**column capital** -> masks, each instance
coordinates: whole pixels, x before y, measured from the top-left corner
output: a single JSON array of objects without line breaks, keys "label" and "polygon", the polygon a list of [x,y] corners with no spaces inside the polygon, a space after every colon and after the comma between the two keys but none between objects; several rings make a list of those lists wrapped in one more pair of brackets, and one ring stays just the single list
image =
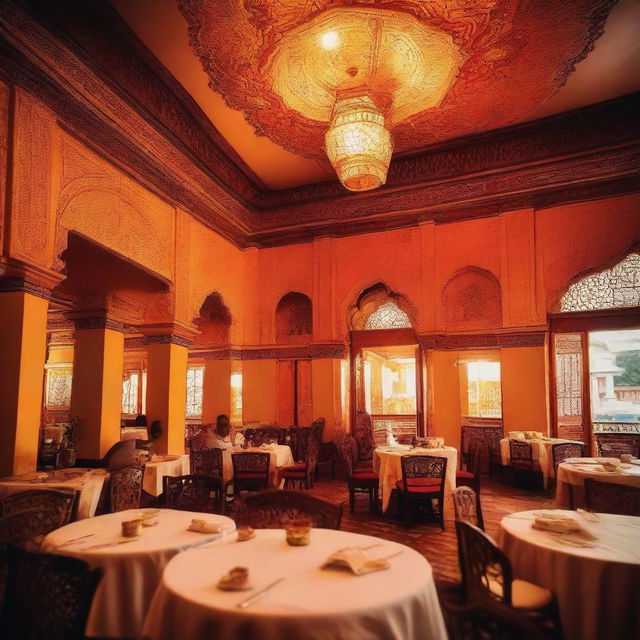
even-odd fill
[{"label": "column capital", "polygon": [[75,330],[108,329],[122,333],[126,333],[127,329],[125,324],[111,317],[107,314],[103,312],[98,312],[94,311],[71,311],[64,314],[66,318],[73,322]]},{"label": "column capital", "polygon": [[141,325],[136,328],[145,335],[143,341],[145,345],[161,344],[174,344],[185,347],[189,347],[199,332],[193,325],[177,321],[173,322]]},{"label": "column capital", "polygon": [[65,277],[60,273],[4,257],[0,257],[0,292],[24,292],[47,300],[51,299],[51,292]]}]

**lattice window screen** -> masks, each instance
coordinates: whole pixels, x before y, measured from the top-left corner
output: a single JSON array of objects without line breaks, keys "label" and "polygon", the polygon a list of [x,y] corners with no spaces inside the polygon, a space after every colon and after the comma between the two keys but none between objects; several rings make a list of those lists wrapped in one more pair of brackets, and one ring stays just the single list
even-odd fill
[{"label": "lattice window screen", "polygon": [[376,309],[368,318],[365,325],[365,329],[369,330],[376,329],[384,329],[407,328],[411,328],[411,323],[408,315],[393,302],[386,302]]},{"label": "lattice window screen", "polygon": [[187,368],[187,392],[186,413],[187,417],[198,417],[202,415],[203,397],[204,366],[192,366]]}]

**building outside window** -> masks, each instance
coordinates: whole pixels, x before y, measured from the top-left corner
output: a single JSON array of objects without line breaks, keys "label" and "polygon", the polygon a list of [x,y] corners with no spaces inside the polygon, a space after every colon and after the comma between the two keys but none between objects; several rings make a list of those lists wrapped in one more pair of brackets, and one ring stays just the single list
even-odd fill
[{"label": "building outside window", "polygon": [[476,361],[467,363],[467,393],[468,409],[467,413],[468,417],[489,418],[502,418],[501,391],[500,362],[491,361]]}]

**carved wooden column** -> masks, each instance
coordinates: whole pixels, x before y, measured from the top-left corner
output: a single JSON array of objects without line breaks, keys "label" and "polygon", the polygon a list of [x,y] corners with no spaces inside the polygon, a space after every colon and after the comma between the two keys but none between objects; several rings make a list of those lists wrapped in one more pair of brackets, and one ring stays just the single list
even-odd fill
[{"label": "carved wooden column", "polygon": [[46,329],[50,287],[55,282],[54,274],[43,284],[42,278],[31,279],[32,273],[17,275],[0,259],[0,352],[2,359],[0,370],[0,435],[2,442],[0,449],[0,475],[9,475],[36,470],[37,463],[46,345]]},{"label": "carved wooden column", "polygon": [[78,444],[78,458],[101,458],[111,446],[120,440],[120,431],[124,350],[124,325],[104,315],[77,318],[77,314],[71,314],[75,324],[73,378],[71,398],[71,416],[78,421],[85,431]]}]

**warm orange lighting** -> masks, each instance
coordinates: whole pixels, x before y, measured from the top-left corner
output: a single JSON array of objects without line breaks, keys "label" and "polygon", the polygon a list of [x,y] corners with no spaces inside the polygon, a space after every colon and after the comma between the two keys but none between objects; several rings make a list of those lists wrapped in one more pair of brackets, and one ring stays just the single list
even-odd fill
[{"label": "warm orange lighting", "polygon": [[334,31],[328,31],[321,36],[321,44],[324,49],[328,51],[331,51],[337,48],[339,44],[339,39],[338,34]]},{"label": "warm orange lighting", "polygon": [[385,127],[385,118],[367,94],[338,99],[334,107],[332,121],[325,137],[325,148],[330,161],[335,169],[342,184],[348,189],[354,191],[364,191],[376,188],[385,184],[393,147],[390,133]]}]

